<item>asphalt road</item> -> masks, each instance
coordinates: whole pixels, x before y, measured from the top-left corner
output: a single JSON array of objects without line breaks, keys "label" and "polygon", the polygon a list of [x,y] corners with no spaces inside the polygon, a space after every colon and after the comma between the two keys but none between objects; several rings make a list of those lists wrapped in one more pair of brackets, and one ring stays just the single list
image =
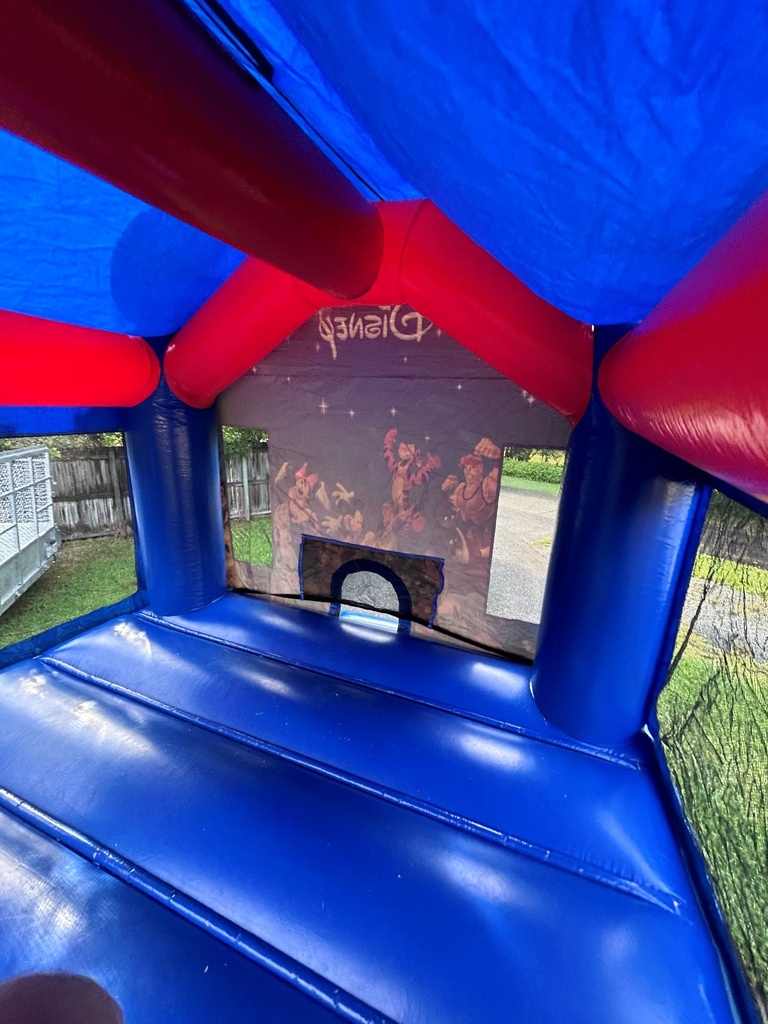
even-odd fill
[{"label": "asphalt road", "polygon": [[[539,623],[551,544],[547,543],[554,535],[558,501],[557,496],[502,486],[499,503],[487,611],[495,615]],[[721,649],[747,648],[757,660],[768,662],[768,601],[725,586],[712,584],[699,612],[694,632]],[[695,578],[691,581],[683,614],[683,624],[689,623],[698,606],[705,582]]]},{"label": "asphalt road", "polygon": [[502,486],[497,516],[487,609],[490,614],[539,623],[552,538],[554,533],[558,502],[557,496],[539,492]]}]

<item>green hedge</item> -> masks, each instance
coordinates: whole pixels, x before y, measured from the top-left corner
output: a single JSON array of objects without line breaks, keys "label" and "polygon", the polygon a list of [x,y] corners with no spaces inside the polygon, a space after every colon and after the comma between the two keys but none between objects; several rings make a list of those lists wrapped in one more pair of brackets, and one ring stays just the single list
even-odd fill
[{"label": "green hedge", "polygon": [[561,484],[563,473],[563,467],[550,462],[522,461],[506,457],[503,461],[503,475],[556,484]]}]

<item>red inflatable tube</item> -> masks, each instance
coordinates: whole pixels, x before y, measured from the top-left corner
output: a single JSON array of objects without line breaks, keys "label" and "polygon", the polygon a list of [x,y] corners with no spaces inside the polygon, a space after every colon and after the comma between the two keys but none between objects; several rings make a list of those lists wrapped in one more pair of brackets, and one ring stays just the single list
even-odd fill
[{"label": "red inflatable tube", "polygon": [[374,206],[366,201],[263,88],[236,66],[184,4],[160,0],[135,0],[118,4],[93,0],[25,0],[4,5],[0,47],[0,125],[247,253],[257,256],[341,297],[364,293],[377,275],[383,232]]},{"label": "red inflatable tube", "polygon": [[[266,355],[321,308],[349,304],[324,291],[308,286],[294,277],[258,260],[252,259],[243,263],[176,335],[166,353],[164,367],[169,385],[176,395],[189,404],[200,408],[210,406],[220,393]],[[379,273],[373,286],[358,301],[365,304],[403,303],[399,281],[399,268],[404,242],[420,202],[379,204],[385,229],[383,252]]]},{"label": "red inflatable tube", "polygon": [[159,361],[147,343],[142,338],[69,325],[11,312],[0,311],[0,405],[17,406],[98,406],[131,407],[146,399],[157,388],[160,372]]},{"label": "red inflatable tube", "polygon": [[588,404],[591,387],[593,327],[576,321],[539,297],[474,242],[430,202],[421,205],[404,249],[400,273],[405,300],[494,368],[574,422],[578,420]]},{"label": "red inflatable tube", "polygon": [[173,392],[188,404],[200,408],[210,406],[221,391],[259,361],[318,310],[304,285],[295,278],[262,261],[251,259],[245,261],[198,311],[176,335],[166,351],[164,365],[166,379]]},{"label": "red inflatable tube", "polygon": [[358,298],[344,302],[323,291],[308,286],[255,260],[247,261],[177,335],[166,356],[165,371],[173,391],[191,405],[209,406],[220,393],[319,309],[330,306],[409,303],[475,353],[531,393],[576,422],[589,401],[591,381],[592,328],[573,320],[538,297],[465,235],[429,201],[379,204],[384,231],[384,245],[379,275],[370,289]]},{"label": "red inflatable tube", "polygon": [[618,342],[603,361],[599,377],[600,391],[608,409],[624,426],[707,472],[747,492],[759,495],[768,495],[768,292],[768,195],[761,198],[640,325]]}]

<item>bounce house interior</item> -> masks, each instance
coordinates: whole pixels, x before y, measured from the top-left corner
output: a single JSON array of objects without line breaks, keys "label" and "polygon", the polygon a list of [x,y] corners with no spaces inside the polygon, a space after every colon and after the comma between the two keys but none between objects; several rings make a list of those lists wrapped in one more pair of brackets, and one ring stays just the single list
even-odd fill
[{"label": "bounce house interior", "polygon": [[[0,39],[0,435],[12,448],[41,438],[112,432],[124,439],[127,513],[135,546],[136,592],[0,650],[0,1020],[5,1024],[331,1024],[563,1024],[723,1024],[768,1021],[768,968],[738,946],[660,739],[657,700],[677,659],[681,619],[713,493],[762,525],[768,508],[768,152],[768,13],[761,4],[576,0],[534,6],[491,0],[330,0],[8,0]],[[543,452],[563,477],[546,552],[527,554],[501,530],[508,452]],[[225,431],[264,436],[270,557],[259,564],[241,546],[222,456]],[[28,476],[0,461],[0,552],[25,507],[49,562],[56,553],[45,447],[31,449]],[[755,815],[765,820],[768,762],[746,744],[738,761],[753,761]],[[768,897],[766,844],[756,847],[745,878]],[[524,562],[542,565],[542,597],[528,600]],[[512,566],[506,605],[494,604],[499,567]],[[519,525],[533,493],[503,514]],[[751,694],[750,715],[764,714],[767,690]]]}]

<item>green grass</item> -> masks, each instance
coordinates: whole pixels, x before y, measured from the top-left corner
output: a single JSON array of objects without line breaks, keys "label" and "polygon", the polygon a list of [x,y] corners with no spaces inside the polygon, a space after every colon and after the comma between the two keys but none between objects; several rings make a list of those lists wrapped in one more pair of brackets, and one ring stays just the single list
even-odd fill
[{"label": "green grass", "polygon": [[765,854],[768,847],[768,666],[747,656],[725,655],[694,635],[658,702],[661,736],[669,764],[688,817],[699,840],[719,900],[748,977],[759,1002],[768,1009],[768,873]]},{"label": "green grass", "polygon": [[99,538],[64,543],[56,561],[35,584],[18,599],[0,618],[0,647],[8,646],[101,607],[114,603],[134,593],[137,588],[133,541],[113,538]]},{"label": "green grass", "polygon": [[556,495],[560,494],[560,485],[543,481],[522,478],[522,477],[503,475],[501,481],[503,487],[512,487],[517,489],[534,491]]},{"label": "green grass", "polygon": [[[101,607],[115,603],[135,592],[137,586],[135,570],[133,541],[114,538],[99,538],[64,543],[55,564],[0,617],[0,647],[8,646]],[[272,565],[271,516],[264,516],[249,523],[233,523],[232,527],[235,556],[258,565]]]},{"label": "green grass", "polygon": [[271,515],[265,515],[249,522],[232,522],[231,527],[233,542],[233,551],[236,559],[246,561],[254,565],[271,566],[273,561],[272,546],[272,530]]},{"label": "green grass", "polygon": [[696,577],[712,581],[754,595],[764,597],[768,596],[768,570],[747,564],[742,564],[723,558],[718,558],[708,554],[699,554],[696,559],[693,573]]}]

